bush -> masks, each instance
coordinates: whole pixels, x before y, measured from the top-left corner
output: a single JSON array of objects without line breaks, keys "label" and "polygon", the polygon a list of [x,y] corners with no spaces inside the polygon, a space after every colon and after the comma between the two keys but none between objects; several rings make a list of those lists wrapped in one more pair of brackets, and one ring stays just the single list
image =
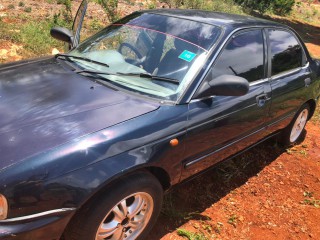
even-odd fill
[{"label": "bush", "polygon": [[162,2],[168,4],[169,7],[172,8],[178,8],[182,7],[188,9],[200,9],[207,3],[204,3],[209,1],[201,0],[164,0],[160,2]]},{"label": "bush", "polygon": [[274,13],[278,15],[284,15],[290,13],[295,3],[295,0],[262,0],[258,1],[254,0],[235,0],[235,2],[247,9],[251,11],[253,10],[257,10],[258,12],[262,14],[269,10]]},{"label": "bush", "polygon": [[24,10],[25,12],[30,13],[32,12],[32,8],[30,7],[25,7]]},{"label": "bush", "polygon": [[119,19],[120,17],[119,13],[118,12],[118,0],[97,0],[98,3],[103,7],[107,14],[108,20],[111,22],[113,22]]},{"label": "bush", "polygon": [[172,8],[178,8],[182,6],[183,4],[183,0],[162,0],[161,2],[168,4],[169,7]]},{"label": "bush", "polygon": [[167,3],[169,7],[172,8],[194,9],[200,9],[204,10],[215,11],[231,13],[243,14],[243,11],[239,5],[235,4],[234,0],[213,0],[215,1],[209,0],[163,0],[159,2]]},{"label": "bush", "polygon": [[212,1],[206,2],[208,3],[204,5],[203,9],[213,11],[223,12],[235,14],[244,14],[244,13],[241,7],[240,7],[232,0],[214,0],[216,1]]},{"label": "bush", "polygon": [[8,9],[14,9],[16,7],[12,4],[10,4],[9,6],[8,4]]},{"label": "bush", "polygon": [[281,15],[285,15],[291,12],[293,7],[295,3],[295,0],[274,0],[273,5],[273,12],[276,14]]},{"label": "bush", "polygon": [[249,11],[256,10],[261,14],[266,12],[268,8],[269,10],[272,2],[272,0],[262,0],[258,1],[252,0],[235,0],[236,4],[237,3],[246,9],[251,10]]}]

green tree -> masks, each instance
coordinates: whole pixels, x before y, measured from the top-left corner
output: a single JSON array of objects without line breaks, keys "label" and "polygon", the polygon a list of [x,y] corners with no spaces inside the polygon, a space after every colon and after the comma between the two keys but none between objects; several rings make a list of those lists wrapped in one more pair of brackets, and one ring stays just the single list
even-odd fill
[{"label": "green tree", "polygon": [[295,3],[295,0],[274,0],[273,5],[273,12],[276,14],[281,15],[285,15],[291,12],[293,7]]},{"label": "green tree", "polygon": [[247,9],[252,11],[253,10],[257,10],[260,14],[265,13],[268,8],[269,10],[273,0],[235,0],[236,3]]}]

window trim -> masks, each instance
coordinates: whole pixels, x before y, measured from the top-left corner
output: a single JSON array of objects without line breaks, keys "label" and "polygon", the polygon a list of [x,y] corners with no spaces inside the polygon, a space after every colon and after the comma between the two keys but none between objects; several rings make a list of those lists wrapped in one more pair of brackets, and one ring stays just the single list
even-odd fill
[{"label": "window trim", "polygon": [[215,55],[211,61],[206,69],[204,74],[193,92],[190,96],[187,102],[192,102],[202,100],[213,97],[211,96],[205,97],[200,99],[198,98],[193,98],[193,97],[197,92],[205,81],[212,68],[214,67],[216,63],[219,59],[222,53],[228,44],[232,39],[234,37],[243,33],[256,30],[260,30],[262,35],[263,41],[263,52],[264,70],[262,78],[255,81],[249,82],[249,85],[255,85],[261,82],[269,81],[268,80],[268,74],[267,74],[269,64],[268,63],[268,55],[267,48],[268,50],[267,40],[267,36],[264,31],[265,27],[263,26],[255,26],[253,27],[252,27],[237,29],[231,32],[225,39],[222,44],[218,49]]},{"label": "window trim", "polygon": [[[272,81],[295,73],[301,70],[309,67],[309,62],[304,48],[302,43],[295,32],[290,29],[286,28],[276,27],[269,27],[264,29],[265,34],[267,39],[268,53],[268,78]],[[269,31],[271,30],[275,30],[287,32],[292,35],[300,46],[302,53],[301,66],[288,70],[272,75],[272,68],[271,49],[270,44],[271,42],[269,36]]]},{"label": "window trim", "polygon": [[[221,56],[228,45],[232,40],[233,39],[238,36],[247,32],[258,30],[260,30],[262,35],[263,45],[263,64],[264,66],[262,78],[248,83],[250,84],[259,81],[260,81],[266,78],[266,71],[265,69],[267,53],[266,52],[266,45],[264,33],[263,28],[249,28],[247,29],[240,30],[231,35],[228,39],[221,50],[213,63],[209,69],[208,73],[210,73],[211,69],[215,67]],[[207,74],[203,80],[204,82],[206,78],[208,74]]]},{"label": "window trim", "polygon": [[269,79],[272,81],[275,80],[279,80],[281,78],[288,76],[292,74],[294,74],[302,70],[303,69],[307,69],[309,66],[309,62],[307,61],[306,65],[302,67],[300,67],[290,70],[286,71],[270,77]]}]

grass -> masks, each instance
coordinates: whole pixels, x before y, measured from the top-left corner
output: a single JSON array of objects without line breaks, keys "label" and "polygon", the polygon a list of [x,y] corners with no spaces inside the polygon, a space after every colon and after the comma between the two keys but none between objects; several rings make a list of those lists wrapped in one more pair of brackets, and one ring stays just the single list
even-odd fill
[{"label": "grass", "polygon": [[8,5],[8,9],[15,9],[15,6],[13,4],[9,4],[11,5]]},{"label": "grass", "polygon": [[310,205],[316,207],[316,208],[320,208],[320,200],[318,200],[313,198],[311,199],[304,199],[303,203],[306,205]]},{"label": "grass", "polygon": [[311,120],[314,124],[320,124],[320,101],[319,101],[316,108],[315,112]]},{"label": "grass", "polygon": [[305,191],[303,194],[304,197],[309,197],[309,198],[313,197],[314,192],[313,194],[313,192]]},{"label": "grass", "polygon": [[[163,0],[162,2],[166,3],[170,8],[174,8],[193,9],[199,9],[213,11],[217,11],[231,13],[242,14],[246,14],[240,6],[235,4],[233,0],[217,0],[213,1],[209,0],[187,0],[183,1],[179,0]],[[150,1],[147,7],[152,8],[156,7],[156,1]]]},{"label": "grass", "polygon": [[228,222],[229,224],[235,227],[237,226],[238,216],[235,214],[234,214],[229,217]]},{"label": "grass", "polygon": [[[22,14],[18,17],[20,21],[16,22],[16,19],[12,19],[8,18],[9,22],[8,24],[0,19],[0,41],[6,41],[23,46],[21,54],[25,58],[39,56],[43,55],[47,55],[51,53],[52,48],[64,49],[64,43],[56,40],[50,36],[50,29],[55,26],[65,26],[69,28],[71,27],[71,23],[65,22],[64,17],[59,14],[54,15],[51,19],[49,18],[42,21],[33,21],[32,17],[28,13],[32,11],[32,7],[25,7],[24,10],[27,14]],[[23,6],[23,2],[20,2],[19,6]],[[23,22],[28,22],[28,24],[24,24]]]},{"label": "grass", "polygon": [[198,233],[191,232],[187,230],[183,229],[177,229],[177,234],[180,236],[184,237],[189,240],[209,240],[209,238],[203,233],[202,232]]},{"label": "grass", "polygon": [[179,211],[175,208],[175,200],[172,193],[170,193],[164,196],[164,200],[162,210],[162,214],[172,219],[175,219],[184,218],[186,214]]},{"label": "grass", "polygon": [[[61,13],[55,15],[50,19],[36,22],[31,19],[32,13],[32,7],[27,8],[23,2],[19,2],[18,6],[23,8],[25,12],[18,17],[28,24],[16,23],[6,23],[0,20],[0,40],[9,41],[18,44],[22,44],[24,49],[22,54],[24,58],[42,55],[46,55],[50,53],[52,48],[63,49],[64,43],[54,40],[50,35],[50,29],[55,25],[66,26],[68,25],[63,18],[63,14]],[[242,180],[249,170],[245,171],[244,170],[254,164],[263,166],[263,157],[257,163],[256,159],[248,160],[251,157],[247,153],[236,161],[230,161],[222,167],[218,168],[216,175],[222,178],[225,185],[231,185],[238,180]],[[197,228],[197,232],[192,232],[185,229],[177,229],[177,234],[180,236],[190,240],[206,240],[214,238],[212,233],[220,234],[223,228],[223,224],[219,223],[211,225],[204,223]],[[187,219],[199,218],[200,213],[191,213],[185,212],[176,208],[178,204],[171,194],[165,196],[164,206],[162,212],[165,216],[176,221],[180,219]],[[240,7],[233,4],[231,0],[216,0],[214,1],[194,1],[194,3],[199,2],[199,7],[205,10],[226,12],[240,14],[246,14]],[[319,24],[319,8],[313,6],[309,8],[305,2],[300,6],[296,6],[292,14],[287,18],[295,21],[297,20],[306,21],[313,24]],[[301,204],[313,206],[319,209],[320,201],[314,197],[312,192],[304,192],[304,199]],[[96,31],[102,28],[103,24],[98,19],[93,19],[87,25],[89,30]],[[227,217],[227,223],[235,227],[240,220],[236,214]],[[320,102],[319,102],[315,113],[311,121],[316,124],[320,124]],[[209,191],[203,196],[211,199],[220,198],[216,194]],[[47,3],[57,3],[64,4],[66,1],[46,0]],[[147,7],[151,8],[155,7],[157,1],[148,1],[150,5]],[[297,150],[289,149],[287,151],[290,155]],[[307,151],[301,150],[299,153],[303,155],[307,155]],[[13,8],[15,7],[12,3],[9,7]],[[201,198],[197,201],[201,202]],[[202,220],[204,216],[200,216]],[[134,3],[131,0],[130,4]],[[186,5],[181,7],[186,8]]]},{"label": "grass", "polygon": [[307,205],[313,206],[317,208],[320,208],[320,200],[315,198],[314,196],[314,192],[306,191],[303,194],[303,195],[305,198],[302,203],[302,204]]},{"label": "grass", "polygon": [[30,13],[32,12],[32,8],[30,7],[25,7],[24,10],[25,12]]},{"label": "grass", "polygon": [[17,44],[22,44],[24,47],[24,54],[29,57],[42,55],[50,53],[50,52],[53,47],[62,48],[63,46],[62,42],[57,41],[50,36],[50,30],[53,26],[52,22],[48,21],[44,21],[34,22],[31,21],[29,24],[25,24],[18,26],[15,24],[7,24],[0,21],[0,40],[5,40],[10,41]]},{"label": "grass", "polygon": [[218,0],[214,1],[202,1],[205,2],[201,8],[202,9],[204,10],[215,11],[223,12],[237,14],[245,15],[246,14],[241,7],[235,4],[234,3],[232,0]]},{"label": "grass", "polygon": [[223,223],[219,222],[216,222],[218,223],[214,226],[213,230],[218,234],[220,234],[222,231],[223,227]]},{"label": "grass", "polygon": [[299,20],[313,24],[319,24],[320,18],[320,13],[319,15],[320,10],[320,6],[308,3],[298,1],[296,4],[291,15],[291,18],[295,20]]},{"label": "grass", "polygon": [[24,44],[25,48],[26,49],[31,52],[36,54],[36,55],[49,52],[50,50],[53,46],[57,46],[57,41],[54,40],[50,35],[50,30],[52,26],[52,24],[48,22],[33,22],[27,25],[23,25],[21,29],[20,28],[20,33],[17,37],[18,42]]},{"label": "grass", "polygon": [[214,239],[221,233],[223,228],[223,224],[219,222],[218,223],[214,225],[214,223],[212,226],[212,222],[204,221],[201,220],[200,223],[197,223],[192,226],[198,231],[196,232],[192,232],[185,229],[177,229],[177,234],[189,240],[205,240]]},{"label": "grass", "polygon": [[[27,19],[28,24],[20,24],[16,26],[9,26],[12,28],[17,29],[21,28],[21,36],[19,36],[15,33],[6,31],[6,36],[3,37],[6,27],[0,26],[1,31],[0,34],[0,40],[7,38],[14,38],[16,43],[21,43],[28,53],[25,57],[48,54],[48,51],[54,47],[58,47],[62,48],[60,44],[53,40],[49,35],[50,26],[52,28],[52,20],[57,24],[55,25],[66,26],[64,18],[64,13],[61,12],[51,17],[54,19],[35,22],[30,18]],[[233,0],[217,0],[213,1],[207,0],[198,0],[194,1],[190,0],[183,1],[173,0],[166,0],[162,3],[167,3],[169,6],[183,8],[194,8],[212,11],[216,11],[240,14],[247,14],[239,5],[234,4]],[[307,3],[300,3],[295,6],[294,10],[289,18],[305,19],[306,15],[310,15],[312,19],[312,22],[319,23],[319,7],[315,5],[311,5]],[[97,19],[86,19],[84,33],[87,36],[86,32],[95,32],[101,29],[104,25]],[[26,15],[31,16],[32,8],[25,6],[25,2],[20,1],[17,6],[22,7]],[[47,3],[56,4],[67,4],[68,0],[46,0]],[[147,2],[153,8],[157,6],[157,1],[152,0]],[[138,5],[133,1],[127,0],[123,2],[129,5]],[[18,18],[25,18],[22,13]],[[317,119],[320,119],[318,112]],[[11,3],[9,6],[14,7]],[[145,8],[151,7],[146,5]],[[34,36],[36,39],[32,40]]]}]

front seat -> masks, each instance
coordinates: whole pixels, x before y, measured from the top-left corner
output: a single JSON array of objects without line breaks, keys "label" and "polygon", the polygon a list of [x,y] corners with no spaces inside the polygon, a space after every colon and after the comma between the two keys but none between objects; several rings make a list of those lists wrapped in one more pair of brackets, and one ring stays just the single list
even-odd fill
[{"label": "front seat", "polygon": [[197,53],[197,47],[191,44],[177,38],[175,38],[174,43],[175,48],[170,49],[164,56],[158,66],[155,72],[156,75],[170,78],[177,79],[181,81],[187,72],[192,63],[194,59],[193,58],[191,62],[188,61],[183,59],[182,54],[185,50],[186,51],[193,53]]},{"label": "front seat", "polygon": [[165,39],[165,35],[161,34],[158,34],[155,39],[150,50],[149,51],[146,56],[146,59],[144,60],[143,67],[147,72],[152,73],[155,69],[159,63],[163,52],[163,48]]}]

